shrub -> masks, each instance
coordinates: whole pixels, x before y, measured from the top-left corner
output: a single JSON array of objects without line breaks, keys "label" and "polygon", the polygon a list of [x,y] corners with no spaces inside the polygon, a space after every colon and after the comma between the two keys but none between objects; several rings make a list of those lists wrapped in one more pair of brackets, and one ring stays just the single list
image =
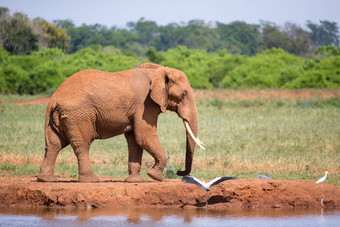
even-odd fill
[{"label": "shrub", "polygon": [[[186,74],[193,88],[207,89],[216,88],[239,88],[246,87],[251,88],[255,87],[264,88],[340,88],[340,61],[339,48],[326,47],[318,49],[321,56],[309,60],[303,59],[279,49],[270,49],[251,57],[229,54],[224,50],[209,54],[204,50],[191,50],[182,45],[163,53],[158,52],[150,48],[147,54],[152,61],[181,70]],[[99,45],[92,45],[73,54],[64,54],[62,50],[56,48],[48,49],[44,48],[26,56],[10,55],[0,46],[0,93],[35,94],[54,90],[68,77],[81,70],[88,69],[96,69],[111,72],[115,72],[133,68],[146,61],[137,57],[124,55],[113,47],[103,47]]]},{"label": "shrub", "polygon": [[248,58],[238,67],[236,67],[228,73],[226,75],[222,82],[224,86],[229,88],[250,87],[270,88],[274,88],[285,87],[287,83],[292,80],[299,76],[302,71],[303,60],[293,55],[286,52],[281,49],[274,49],[264,51],[258,55]]}]

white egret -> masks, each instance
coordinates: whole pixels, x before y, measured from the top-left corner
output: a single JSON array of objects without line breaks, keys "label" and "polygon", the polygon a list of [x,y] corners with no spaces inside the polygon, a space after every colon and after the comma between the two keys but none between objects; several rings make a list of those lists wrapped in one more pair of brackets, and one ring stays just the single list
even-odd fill
[{"label": "white egret", "polygon": [[260,179],[270,179],[272,178],[268,175],[262,174],[264,175],[257,175],[257,178]]},{"label": "white egret", "polygon": [[232,177],[218,177],[214,179],[207,183],[196,178],[192,176],[184,176],[182,179],[183,182],[185,183],[189,183],[194,184],[206,191],[210,191],[210,187],[211,187],[220,183],[227,180],[236,179]]},{"label": "white egret", "polygon": [[[325,176],[319,179],[316,183],[317,184],[322,183],[326,180],[327,176],[327,174],[330,172],[326,171],[325,172]],[[325,199],[321,199],[321,204],[323,207],[323,200]]]},{"label": "white egret", "polygon": [[215,178],[209,182],[207,183],[196,178],[192,176],[184,176],[182,179],[183,182],[185,183],[189,183],[194,184],[201,188],[205,191],[205,194],[206,206],[208,205],[207,194],[208,191],[210,191],[210,187],[211,187],[220,183],[227,180],[236,179],[232,177],[219,177]]},{"label": "white egret", "polygon": [[319,179],[316,183],[316,184],[323,183],[327,177],[327,174],[330,172],[326,171],[325,172],[325,176]]}]

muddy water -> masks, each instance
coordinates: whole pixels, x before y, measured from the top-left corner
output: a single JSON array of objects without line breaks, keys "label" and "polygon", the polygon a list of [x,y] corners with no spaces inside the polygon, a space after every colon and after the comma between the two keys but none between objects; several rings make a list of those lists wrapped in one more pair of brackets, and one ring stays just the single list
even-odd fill
[{"label": "muddy water", "polygon": [[24,208],[0,207],[0,226],[121,226],[129,226],[133,225],[144,226],[222,226],[340,226],[340,210],[315,209],[311,210],[301,209],[234,209],[222,210],[206,208],[187,208],[183,209],[179,208],[121,208],[99,209],[59,209],[37,208]]}]

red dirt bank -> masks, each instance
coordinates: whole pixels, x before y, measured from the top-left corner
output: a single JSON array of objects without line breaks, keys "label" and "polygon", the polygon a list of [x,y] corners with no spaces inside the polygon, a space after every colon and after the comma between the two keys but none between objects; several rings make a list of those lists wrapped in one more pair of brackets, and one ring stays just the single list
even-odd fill
[{"label": "red dirt bank", "polygon": [[[119,207],[123,206],[144,207],[198,207],[205,206],[206,197],[204,191],[196,186],[191,184],[185,184],[178,180],[166,180],[163,182],[156,182],[152,181],[144,183],[125,183],[120,179],[109,177],[100,177],[101,183],[81,183],[75,182],[68,178],[59,178],[60,182],[54,183],[46,183],[36,182],[36,176],[4,176],[0,178],[0,205],[56,207]],[[270,180],[246,180],[238,179],[224,182],[211,188],[211,191],[207,193],[209,207],[216,208],[321,208],[321,198],[325,208],[340,208],[340,187],[328,184],[316,185],[314,181],[292,181]]]}]

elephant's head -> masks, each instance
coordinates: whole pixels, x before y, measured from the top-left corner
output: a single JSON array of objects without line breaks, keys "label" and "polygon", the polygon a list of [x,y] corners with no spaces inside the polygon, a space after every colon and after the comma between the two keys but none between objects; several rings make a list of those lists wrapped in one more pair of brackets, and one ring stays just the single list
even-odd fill
[{"label": "elephant's head", "polygon": [[204,150],[203,144],[198,140],[197,135],[198,122],[197,111],[193,92],[188,79],[183,72],[173,68],[159,66],[155,71],[151,80],[150,97],[159,105],[162,112],[164,113],[168,110],[175,111],[183,121],[187,132],[186,135],[186,154],[185,171],[177,171],[177,175],[182,176],[190,174],[191,170],[194,152],[196,144]]}]

